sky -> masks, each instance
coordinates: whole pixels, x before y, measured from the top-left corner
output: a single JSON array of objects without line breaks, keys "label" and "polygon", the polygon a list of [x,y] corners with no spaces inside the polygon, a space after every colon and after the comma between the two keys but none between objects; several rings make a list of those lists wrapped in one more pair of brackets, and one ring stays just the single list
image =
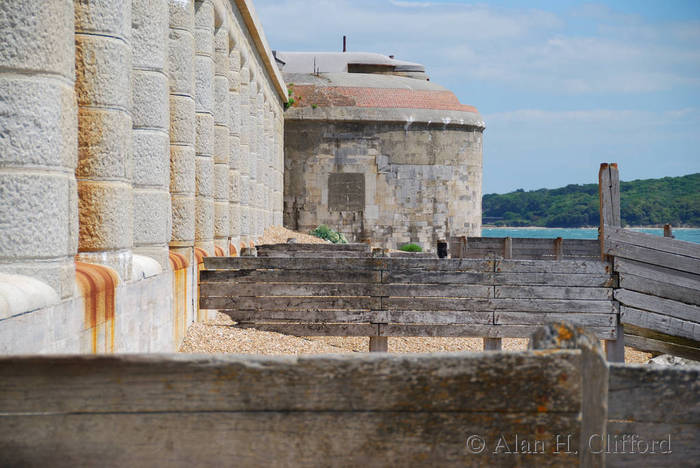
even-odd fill
[{"label": "sky", "polygon": [[397,59],[423,63],[432,81],[451,89],[463,104],[476,106],[485,121],[483,193],[503,193],[517,189],[555,188],[569,184],[596,183],[600,162],[618,162],[622,181],[700,173],[700,0],[623,0],[592,3],[568,0],[490,1],[438,0],[255,0],[254,4],[271,48],[283,51],[342,51],[342,35],[348,35],[348,50],[394,54]]}]

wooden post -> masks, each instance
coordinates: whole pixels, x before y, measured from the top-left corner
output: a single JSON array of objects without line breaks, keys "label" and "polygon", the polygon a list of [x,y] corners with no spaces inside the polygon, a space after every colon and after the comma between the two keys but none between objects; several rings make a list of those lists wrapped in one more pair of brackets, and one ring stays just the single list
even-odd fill
[{"label": "wooden post", "polygon": [[672,232],[672,228],[671,224],[665,224],[664,227],[664,237],[671,238],[675,238],[675,237]]},{"label": "wooden post", "polygon": [[502,348],[502,340],[499,338],[483,338],[483,347],[484,351],[500,351]]},{"label": "wooden post", "polygon": [[[607,227],[621,227],[619,172],[618,167],[616,163],[601,163],[599,173],[599,191],[600,215],[599,240],[602,260],[608,260],[604,243],[604,234]],[[617,336],[615,340],[606,340],[605,345],[606,355],[609,362],[624,362],[624,327],[620,322],[618,313],[617,325],[616,328]]]},{"label": "wooden post", "polygon": [[[498,351],[502,350],[502,338],[489,338],[483,337],[483,351]],[[503,255],[504,259],[512,259],[513,255],[512,253],[513,247],[512,238],[507,236],[504,240],[504,250]]]},{"label": "wooden post", "polygon": [[511,237],[508,237],[504,238],[504,250],[503,257],[506,259],[512,259],[512,239]]},{"label": "wooden post", "polygon": [[563,257],[563,237],[559,237],[554,240],[554,251],[555,259],[560,261]]},{"label": "wooden post", "polygon": [[388,352],[388,337],[384,336],[370,336],[369,349],[370,352]]}]

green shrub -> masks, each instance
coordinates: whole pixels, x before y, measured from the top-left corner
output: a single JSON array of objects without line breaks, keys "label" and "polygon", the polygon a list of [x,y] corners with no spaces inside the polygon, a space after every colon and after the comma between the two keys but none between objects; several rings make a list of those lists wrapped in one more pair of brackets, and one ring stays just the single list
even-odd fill
[{"label": "green shrub", "polygon": [[414,243],[411,243],[403,245],[398,249],[405,252],[422,252],[422,249],[420,245]]},{"label": "green shrub", "polygon": [[334,243],[347,244],[348,242],[346,238],[343,234],[336,231],[330,228],[326,225],[322,224],[309,233],[312,235],[331,242]]}]

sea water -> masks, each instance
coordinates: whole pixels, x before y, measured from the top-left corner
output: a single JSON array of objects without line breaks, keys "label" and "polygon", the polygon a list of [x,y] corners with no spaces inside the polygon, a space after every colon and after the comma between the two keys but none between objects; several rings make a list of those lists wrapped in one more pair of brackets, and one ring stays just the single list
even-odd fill
[{"label": "sea water", "polygon": [[[482,237],[509,237],[532,238],[554,238],[561,237],[564,239],[597,239],[598,235],[598,228],[577,228],[573,229],[561,228],[526,228],[482,228]],[[700,229],[682,228],[677,228],[672,230],[675,239],[691,242],[700,243]],[[663,229],[659,228],[628,228],[633,231],[663,236]]]}]

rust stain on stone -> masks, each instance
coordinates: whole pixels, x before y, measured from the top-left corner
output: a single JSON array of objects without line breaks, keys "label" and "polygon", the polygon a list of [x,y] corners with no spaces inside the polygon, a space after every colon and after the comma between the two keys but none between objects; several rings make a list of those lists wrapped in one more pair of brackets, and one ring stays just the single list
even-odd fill
[{"label": "rust stain on stone", "polygon": [[114,326],[116,303],[116,290],[119,280],[117,273],[112,269],[106,266],[76,261],[76,282],[84,298],[84,320],[85,328],[91,331],[91,349],[92,353],[103,352],[115,352],[115,330]]},{"label": "rust stain on stone", "polygon": [[209,256],[205,250],[201,248],[195,247],[195,255],[197,263],[197,279],[196,277],[197,285],[197,299],[195,307],[196,307],[196,312],[197,322],[201,321],[205,318],[201,312],[199,307],[200,293],[200,273],[204,268],[204,258]]},{"label": "rust stain on stone", "polygon": [[169,259],[174,275],[173,294],[174,298],[173,303],[173,334],[175,343],[177,346],[184,337],[187,312],[187,271],[189,263],[185,256],[174,252],[169,252]]},{"label": "rust stain on stone", "polygon": [[237,257],[238,255],[237,250],[234,244],[232,243],[230,243],[229,247],[230,253],[229,255],[233,257]]},{"label": "rust stain on stone", "polygon": [[225,253],[222,247],[218,246],[215,246],[214,251],[215,249],[215,256],[220,257],[226,256],[225,255]]}]

